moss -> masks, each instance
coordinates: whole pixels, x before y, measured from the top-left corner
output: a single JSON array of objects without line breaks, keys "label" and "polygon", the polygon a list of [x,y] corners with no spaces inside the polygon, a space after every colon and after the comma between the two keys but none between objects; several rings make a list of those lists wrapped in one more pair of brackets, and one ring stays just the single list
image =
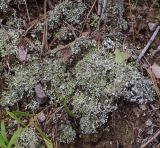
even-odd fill
[{"label": "moss", "polygon": [[91,40],[87,38],[84,36],[83,36],[74,42],[73,43],[71,46],[71,53],[72,55],[77,54],[83,53],[82,54],[86,52],[87,50],[89,52],[90,49],[95,47],[96,45],[96,44],[95,40]]}]

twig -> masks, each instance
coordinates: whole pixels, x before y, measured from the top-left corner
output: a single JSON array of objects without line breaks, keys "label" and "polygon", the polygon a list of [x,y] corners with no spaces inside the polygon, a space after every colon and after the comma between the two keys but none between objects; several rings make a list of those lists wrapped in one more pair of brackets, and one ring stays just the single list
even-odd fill
[{"label": "twig", "polygon": [[43,51],[47,51],[48,50],[48,46],[47,39],[48,32],[47,29],[48,31],[47,17],[47,0],[45,0],[44,3],[44,12],[45,22],[43,35],[42,44],[42,49],[41,54],[45,52]]},{"label": "twig", "polygon": [[159,130],[154,134],[155,135],[151,137],[147,142],[143,144],[140,148],[144,148],[157,137],[160,135],[160,130]]},{"label": "twig", "polygon": [[27,13],[28,19],[30,22],[30,17],[27,4],[26,0],[24,0]]},{"label": "twig", "polygon": [[139,63],[139,62],[144,55],[148,49],[150,45],[151,45],[154,40],[160,29],[160,25],[159,27],[158,25],[155,31],[151,37],[147,44],[138,57],[136,62]]},{"label": "twig", "polygon": [[85,19],[84,24],[82,27],[81,31],[79,36],[81,36],[85,26],[90,15],[97,1],[98,0],[95,0],[92,6]]},{"label": "twig", "polygon": [[[75,40],[71,42],[66,45],[63,45],[52,50],[53,53],[55,54],[60,51],[69,47],[82,37],[83,36],[76,38]],[[51,53],[50,49],[49,52],[48,50],[45,54],[44,52],[44,55],[47,55]],[[84,35],[84,37],[87,37],[87,35]],[[56,39],[56,38],[55,37],[55,39]]]},{"label": "twig", "polygon": [[101,18],[103,17],[105,10],[107,2],[107,0],[99,0],[98,3],[98,15],[102,17]]},{"label": "twig", "polygon": [[43,16],[42,18],[38,19],[37,19],[32,23],[34,24],[31,24],[28,28],[22,35],[22,37],[26,36],[29,31],[38,23],[42,20],[45,19],[43,20],[47,19]]},{"label": "twig", "polygon": [[100,17],[102,10],[102,0],[98,0],[98,14]]}]

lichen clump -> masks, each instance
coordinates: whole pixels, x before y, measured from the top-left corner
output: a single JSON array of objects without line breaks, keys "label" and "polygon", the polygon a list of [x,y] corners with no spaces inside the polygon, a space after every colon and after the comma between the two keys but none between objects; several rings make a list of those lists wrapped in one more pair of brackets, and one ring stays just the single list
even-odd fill
[{"label": "lichen clump", "polygon": [[[79,40],[75,42],[72,46],[72,51],[76,50],[81,51],[84,47],[86,52],[85,52],[82,59],[76,63],[74,67],[67,67],[67,64],[57,59],[51,59],[47,58],[42,61],[42,63],[32,62],[31,66],[24,66],[15,68],[15,76],[8,76],[8,80],[11,80],[8,83],[8,91],[3,92],[3,99],[6,104],[12,105],[21,99],[26,95],[32,98],[33,96],[35,86],[40,80],[43,84],[45,91],[53,104],[55,103],[64,106],[64,100],[69,101],[72,108],[72,112],[74,113],[75,117],[79,119],[79,122],[81,133],[86,134],[97,133],[97,128],[105,124],[108,120],[108,113],[112,112],[118,108],[117,102],[121,100],[126,100],[130,102],[136,102],[140,104],[149,102],[154,100],[155,93],[152,87],[152,83],[140,73],[136,67],[133,63],[125,63],[127,62],[117,63],[115,60],[114,49],[122,49],[123,44],[119,41],[108,38],[105,39],[102,45],[99,49],[91,46],[92,41],[88,39],[84,42],[85,38]],[[71,126],[65,125],[61,137],[61,141],[66,142],[71,142],[76,136],[74,129]],[[73,56],[78,56],[77,52],[72,52]]]},{"label": "lichen clump", "polygon": [[126,30],[128,29],[128,24],[126,20],[124,18],[124,11],[125,13],[124,4],[124,0],[108,0],[106,6],[105,12],[102,18],[105,22],[112,22],[110,21],[115,22],[112,24],[117,23],[120,28]]},{"label": "lichen clump", "polygon": [[[150,81],[146,78],[140,74],[136,67],[130,64],[122,63],[115,63],[115,57],[113,53],[109,51],[111,46],[115,42],[111,42],[110,46],[106,47],[106,43],[105,41],[105,46],[98,50],[96,50],[88,55],[81,61],[76,65],[76,79],[78,86],[81,86],[81,89],[77,91],[73,99],[73,104],[74,108],[73,110],[76,114],[81,116],[80,121],[80,126],[83,133],[95,133],[97,128],[107,122],[107,117],[108,119],[107,113],[111,112],[117,108],[116,102],[120,99],[126,100],[132,102],[136,102],[140,104],[149,102],[153,100],[155,94]],[[118,47],[121,44],[117,44]],[[112,40],[107,40],[107,42],[110,41]],[[115,46],[116,49],[116,43]]]},{"label": "lichen clump", "polygon": [[3,98],[1,101],[1,104],[4,105],[8,105],[12,106],[13,105],[20,100],[24,98],[24,96],[32,98],[34,94],[34,90],[33,89],[36,84],[40,81],[39,69],[39,65],[36,62],[32,64],[34,65],[30,65],[23,67],[25,66],[15,66],[14,70],[13,68],[15,74],[13,75],[12,75],[9,73],[5,72],[7,87],[5,92],[4,90],[2,94]]},{"label": "lichen clump", "polygon": [[80,19],[83,15],[86,8],[85,4],[80,0],[72,0],[74,1],[68,0],[66,0],[61,3],[57,5],[56,6],[54,10],[50,10],[49,13],[48,22],[49,28],[55,28],[55,27],[60,25],[60,22],[61,24],[63,19],[64,23],[66,21],[69,23],[75,24],[80,23]]},{"label": "lichen clump", "polygon": [[60,135],[59,141],[65,143],[69,143],[74,141],[76,137],[76,132],[75,131],[70,124],[65,124],[61,126],[62,130],[61,137]]},{"label": "lichen clump", "polygon": [[18,31],[11,29],[6,30],[3,28],[4,29],[0,29],[0,56],[3,57],[7,56],[8,55],[15,54],[16,48],[16,44],[19,38],[20,34]]},{"label": "lichen clump", "polygon": [[34,128],[28,128],[24,131],[23,131],[18,142],[18,147],[21,148],[36,148],[37,147],[39,142],[38,143],[39,138],[38,140],[38,134],[37,136],[36,132]]}]

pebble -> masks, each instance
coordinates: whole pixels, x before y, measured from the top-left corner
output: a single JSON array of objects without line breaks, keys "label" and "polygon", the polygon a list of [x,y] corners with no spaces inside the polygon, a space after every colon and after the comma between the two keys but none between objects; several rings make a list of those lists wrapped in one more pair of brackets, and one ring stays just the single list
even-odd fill
[{"label": "pebble", "polygon": [[159,80],[160,76],[160,66],[158,64],[154,63],[151,67],[153,73],[155,74],[156,78],[158,78]]},{"label": "pebble", "polygon": [[40,112],[42,113],[38,114],[37,118],[40,123],[44,122],[46,118],[45,114],[43,113],[45,112]]},{"label": "pebble", "polygon": [[146,126],[151,126],[153,124],[151,119],[149,119],[145,122]]},{"label": "pebble", "polygon": [[17,57],[21,62],[26,61],[27,57],[27,52],[28,52],[27,48],[21,45],[19,46],[17,46],[16,51],[16,55]]},{"label": "pebble", "polygon": [[48,100],[46,95],[41,84],[37,84],[35,87],[36,98],[37,102],[41,105],[47,102],[47,100]]},{"label": "pebble", "polygon": [[154,31],[156,29],[157,23],[155,23],[149,22],[148,25],[150,31]]},{"label": "pebble", "polygon": [[147,106],[144,104],[140,105],[139,104],[140,109],[144,110],[143,111],[147,110]]}]

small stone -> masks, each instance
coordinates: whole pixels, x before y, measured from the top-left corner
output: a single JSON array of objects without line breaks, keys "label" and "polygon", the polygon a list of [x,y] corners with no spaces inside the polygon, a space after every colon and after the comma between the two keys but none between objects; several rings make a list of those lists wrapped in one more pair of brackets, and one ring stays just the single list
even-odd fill
[{"label": "small stone", "polygon": [[156,77],[157,78],[159,79],[160,77],[160,66],[158,64],[154,63],[151,67],[152,71]]},{"label": "small stone", "polygon": [[149,119],[145,122],[146,126],[151,126],[153,124],[151,119]]},{"label": "small stone", "polygon": [[45,114],[43,113],[45,112],[40,112],[42,113],[38,114],[37,118],[40,123],[44,122],[46,118]]},{"label": "small stone", "polygon": [[20,45],[21,46],[17,46],[16,51],[17,58],[21,61],[21,62],[26,61],[27,57],[27,52],[28,52],[27,48]]},{"label": "small stone", "polygon": [[149,22],[148,25],[150,31],[154,31],[156,29],[157,23],[153,23]]},{"label": "small stone", "polygon": [[141,104],[143,105],[139,105],[140,109],[144,110],[143,111],[147,110],[147,108],[145,104]]},{"label": "small stone", "polygon": [[36,99],[39,104],[41,105],[47,102],[47,97],[45,93],[41,84],[39,84],[35,86]]}]

